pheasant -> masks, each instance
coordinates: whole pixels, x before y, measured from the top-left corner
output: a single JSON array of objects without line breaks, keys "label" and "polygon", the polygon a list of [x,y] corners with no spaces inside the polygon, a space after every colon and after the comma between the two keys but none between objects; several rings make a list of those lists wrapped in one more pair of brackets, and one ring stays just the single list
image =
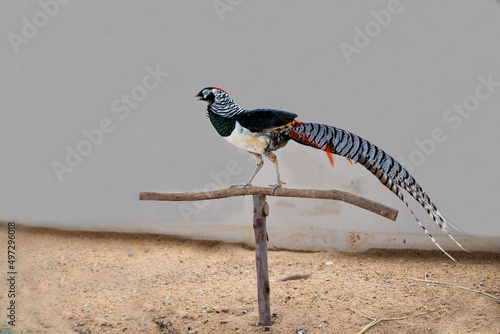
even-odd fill
[{"label": "pheasant", "polygon": [[324,124],[300,122],[296,121],[297,115],[290,112],[273,109],[259,109],[247,110],[237,105],[233,100],[223,89],[215,87],[206,87],[195,96],[195,101],[201,100],[208,103],[206,114],[219,135],[238,148],[248,151],[256,158],[256,168],[250,178],[243,184],[232,186],[242,186],[244,190],[253,180],[264,164],[263,155],[274,163],[277,179],[277,183],[273,185],[272,193],[285,183],[281,181],[277,157],[273,152],[285,146],[289,140],[324,151],[328,156],[330,162],[333,167],[333,153],[347,158],[352,164],[357,163],[362,165],[378,178],[380,182],[395,194],[404,203],[425,233],[439,249],[454,261],[456,260],[443,249],[420,221],[404,197],[401,188],[405,190],[417,200],[442,231],[448,235],[462,250],[467,251],[449,232],[448,225],[461,233],[461,231],[450,223],[440,212],[422,188],[403,166],[388,154],[370,142],[348,131]]}]

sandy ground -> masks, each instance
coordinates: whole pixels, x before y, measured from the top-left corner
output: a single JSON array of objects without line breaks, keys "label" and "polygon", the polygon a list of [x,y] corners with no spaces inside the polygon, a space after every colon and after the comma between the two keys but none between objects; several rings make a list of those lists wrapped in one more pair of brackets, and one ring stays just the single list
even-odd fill
[{"label": "sandy ground", "polygon": [[[460,263],[454,263],[438,251],[412,251],[374,250],[360,254],[333,252],[314,253],[283,251],[270,251],[271,307],[274,323],[271,327],[257,326],[258,318],[254,250],[243,245],[204,241],[183,240],[161,235],[56,231],[51,229],[22,227],[18,225],[16,232],[16,327],[9,326],[4,315],[0,324],[0,333],[296,333],[300,327],[307,333],[357,333],[372,321],[362,314],[380,319],[410,316],[435,311],[421,316],[398,320],[383,320],[366,331],[372,333],[500,333],[500,302],[485,295],[452,286],[402,279],[403,276],[453,283],[500,297],[500,254],[476,253],[453,253]],[[2,277],[1,308],[6,315],[8,284],[6,257],[1,256]],[[0,246],[7,249],[7,227],[0,224]],[[312,275],[308,278],[278,281],[290,275]]]}]

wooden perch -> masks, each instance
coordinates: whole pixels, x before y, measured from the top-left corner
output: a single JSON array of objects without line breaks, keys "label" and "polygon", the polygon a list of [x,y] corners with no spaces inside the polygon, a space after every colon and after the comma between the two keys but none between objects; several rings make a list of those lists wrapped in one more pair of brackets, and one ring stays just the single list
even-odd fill
[{"label": "wooden perch", "polygon": [[270,287],[268,269],[268,257],[267,240],[268,238],[266,224],[266,217],[269,213],[269,207],[266,201],[266,195],[253,195],[254,211],[254,219],[253,223],[255,238],[256,271],[257,275],[257,285],[259,313],[259,324],[265,326],[272,326],[270,303]]},{"label": "wooden perch", "polygon": [[272,194],[272,187],[261,187],[247,186],[243,192],[242,187],[236,187],[211,191],[192,193],[169,193],[141,192],[139,199],[142,200],[168,201],[190,201],[207,200],[248,195],[261,195],[285,197],[311,198],[322,199],[339,200],[359,207],[395,221],[399,211],[389,207],[362,197],[338,190],[296,189],[298,188],[279,188]]},{"label": "wooden perch", "polygon": [[396,220],[398,211],[379,203],[343,191],[335,190],[300,189],[292,188],[278,188],[272,193],[272,187],[259,187],[247,186],[244,191],[242,187],[236,187],[211,191],[192,193],[167,193],[141,192],[139,199],[144,200],[167,201],[192,201],[217,199],[237,196],[252,195],[254,204],[254,223],[256,264],[258,295],[259,315],[259,324],[265,326],[272,326],[269,293],[270,295],[270,287],[268,270],[266,217],[269,213],[269,207],[266,201],[266,196],[294,197],[339,200],[359,207],[370,211],[392,220]]}]

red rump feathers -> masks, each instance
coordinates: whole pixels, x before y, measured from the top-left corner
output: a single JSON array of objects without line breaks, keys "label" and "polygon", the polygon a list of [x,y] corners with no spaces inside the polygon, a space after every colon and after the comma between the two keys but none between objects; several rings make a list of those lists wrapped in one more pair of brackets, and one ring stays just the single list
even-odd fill
[{"label": "red rump feathers", "polygon": [[327,155],[329,160],[332,167],[333,169],[334,165],[334,160],[333,155],[330,150],[326,149],[328,150],[325,151]]}]

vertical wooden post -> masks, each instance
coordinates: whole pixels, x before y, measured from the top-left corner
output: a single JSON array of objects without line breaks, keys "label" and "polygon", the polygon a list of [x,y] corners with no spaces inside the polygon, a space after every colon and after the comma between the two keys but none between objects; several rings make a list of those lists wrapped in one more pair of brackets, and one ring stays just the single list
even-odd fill
[{"label": "vertical wooden post", "polygon": [[253,224],[255,236],[256,271],[257,275],[258,300],[259,312],[259,325],[269,326],[272,325],[271,319],[270,302],[270,298],[269,296],[270,290],[268,268],[267,241],[268,237],[266,227],[266,217],[269,213],[269,209],[265,195],[253,195],[254,213],[254,220]]},{"label": "vertical wooden post", "polygon": [[259,318],[259,324],[265,326],[271,326],[270,295],[270,289],[268,269],[268,263],[267,244],[268,238],[266,226],[266,218],[269,213],[269,207],[266,201],[266,194],[270,195],[287,197],[314,198],[337,200],[346,202],[368,210],[392,220],[396,220],[398,211],[383,205],[352,194],[341,191],[335,190],[298,189],[288,188],[280,188],[278,194],[273,194],[272,189],[268,187],[250,187],[246,189],[242,187],[231,188],[195,193],[166,193],[144,192],[140,192],[140,200],[173,201],[187,201],[210,200],[229,197],[251,195],[253,196],[254,216],[253,224],[255,235],[255,242],[256,264],[258,296]]}]

